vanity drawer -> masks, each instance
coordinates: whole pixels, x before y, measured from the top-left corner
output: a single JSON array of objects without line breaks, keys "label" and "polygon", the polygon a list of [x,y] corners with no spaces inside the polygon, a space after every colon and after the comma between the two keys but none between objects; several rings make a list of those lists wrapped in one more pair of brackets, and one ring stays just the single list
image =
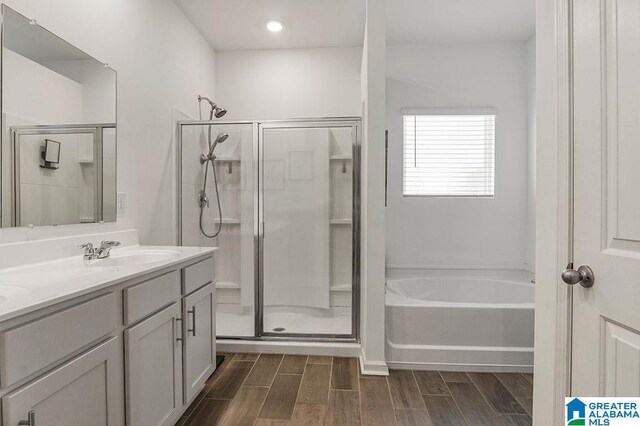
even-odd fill
[{"label": "vanity drawer", "polygon": [[0,333],[0,386],[4,388],[40,370],[108,334],[118,327],[117,302],[115,293],[110,293],[26,324]]},{"label": "vanity drawer", "polygon": [[184,295],[188,294],[213,281],[215,268],[214,259],[211,257],[184,269]]},{"label": "vanity drawer", "polygon": [[167,305],[181,296],[180,272],[174,271],[136,285],[124,290],[124,320],[126,326]]}]

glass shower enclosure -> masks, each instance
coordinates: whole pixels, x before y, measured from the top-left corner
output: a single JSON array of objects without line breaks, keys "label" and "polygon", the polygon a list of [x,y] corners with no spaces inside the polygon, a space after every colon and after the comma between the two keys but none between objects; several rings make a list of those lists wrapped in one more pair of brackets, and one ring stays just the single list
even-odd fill
[{"label": "glass shower enclosure", "polygon": [[[181,245],[214,246],[221,248],[216,255],[216,267],[212,277],[217,289],[216,331],[219,338],[248,339],[356,340],[358,336],[359,310],[359,162],[361,122],[358,117],[321,119],[269,121],[184,121],[178,123],[179,237]],[[207,186],[211,206],[200,209],[199,200],[205,174],[199,157],[207,151],[209,130],[214,136],[224,132],[230,136],[215,149],[215,177],[210,170]],[[206,238],[200,228],[200,221],[205,232],[212,234],[220,225],[222,232],[215,238]],[[221,224],[217,208],[215,192],[216,180],[222,211]]]}]

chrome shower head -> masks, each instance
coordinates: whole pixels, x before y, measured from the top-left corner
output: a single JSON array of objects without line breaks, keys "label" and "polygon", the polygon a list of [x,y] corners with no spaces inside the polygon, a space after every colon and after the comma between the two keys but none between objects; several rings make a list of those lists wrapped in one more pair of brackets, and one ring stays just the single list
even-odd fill
[{"label": "chrome shower head", "polygon": [[216,118],[220,118],[224,116],[227,112],[227,110],[221,107],[220,107],[214,102],[210,99],[199,95],[198,100],[199,102],[204,101],[208,102],[211,106],[211,110],[210,114],[211,118],[215,117]]},{"label": "chrome shower head", "polygon": [[227,112],[227,110],[223,108],[219,107],[216,106],[214,109],[214,115],[216,118],[220,118],[224,116]]}]

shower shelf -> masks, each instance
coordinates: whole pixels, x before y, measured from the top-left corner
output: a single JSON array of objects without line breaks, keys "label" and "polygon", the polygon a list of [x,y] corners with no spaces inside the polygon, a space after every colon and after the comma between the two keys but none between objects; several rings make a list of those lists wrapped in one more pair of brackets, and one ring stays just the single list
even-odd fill
[{"label": "shower shelf", "polygon": [[341,170],[343,174],[347,173],[347,163],[351,161],[353,156],[349,155],[333,155],[331,156],[330,157],[330,161],[334,161],[338,162],[338,161],[342,163],[342,167]]},{"label": "shower shelf", "polygon": [[337,292],[350,292],[352,289],[352,285],[350,284],[341,284],[339,285],[331,285],[330,287],[330,291]]},{"label": "shower shelf", "polygon": [[216,282],[215,285],[217,289],[240,289],[240,284],[233,282]]},{"label": "shower shelf", "polygon": [[331,225],[351,225],[352,223],[352,219],[331,219],[330,222]]},{"label": "shower shelf", "polygon": [[94,159],[92,158],[79,158],[78,161],[79,164],[84,165],[91,165],[94,163]]},{"label": "shower shelf", "polygon": [[241,159],[238,157],[217,157],[215,160],[215,161],[220,162],[241,162]]},{"label": "shower shelf", "polygon": [[[222,224],[225,225],[240,225],[241,223],[240,219],[228,218],[223,218],[222,220]],[[221,221],[218,219],[214,219],[215,224],[216,223],[218,223]]]}]

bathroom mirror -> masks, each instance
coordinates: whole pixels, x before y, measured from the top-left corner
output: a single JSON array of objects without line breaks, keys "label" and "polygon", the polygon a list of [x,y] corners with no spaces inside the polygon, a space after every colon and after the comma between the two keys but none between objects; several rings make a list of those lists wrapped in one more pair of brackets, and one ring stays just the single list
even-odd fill
[{"label": "bathroom mirror", "polygon": [[31,20],[2,4],[1,111],[2,133],[0,143],[0,193],[1,197],[0,222],[2,227],[60,225],[116,221],[116,72],[100,61],[90,56]]}]

